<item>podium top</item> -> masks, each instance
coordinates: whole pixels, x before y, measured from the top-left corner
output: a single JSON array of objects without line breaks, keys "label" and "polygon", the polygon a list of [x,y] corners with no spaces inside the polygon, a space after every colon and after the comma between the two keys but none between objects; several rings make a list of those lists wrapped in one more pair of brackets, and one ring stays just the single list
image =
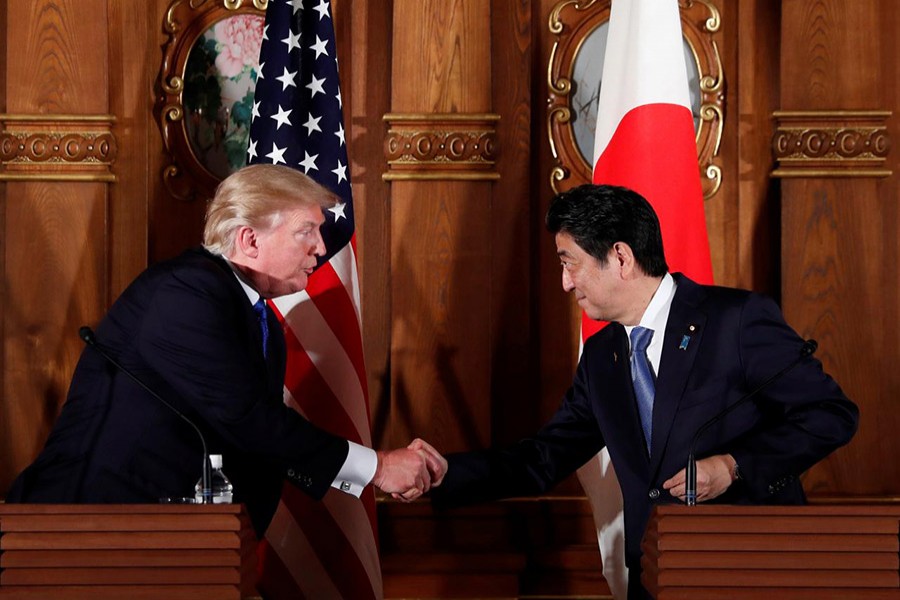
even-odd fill
[{"label": "podium top", "polygon": [[150,515],[193,514],[216,515],[240,515],[244,506],[240,504],[90,504],[8,504],[0,503],[0,518],[4,515],[90,515],[105,514]]},{"label": "podium top", "polygon": [[821,516],[882,516],[891,517],[900,516],[900,503],[890,504],[875,503],[869,504],[821,504],[785,506],[735,505],[698,505],[694,506],[678,505],[657,505],[654,510],[657,517],[674,516],[693,516],[704,517],[725,516],[734,517],[745,516],[749,517],[768,516],[816,517]]}]

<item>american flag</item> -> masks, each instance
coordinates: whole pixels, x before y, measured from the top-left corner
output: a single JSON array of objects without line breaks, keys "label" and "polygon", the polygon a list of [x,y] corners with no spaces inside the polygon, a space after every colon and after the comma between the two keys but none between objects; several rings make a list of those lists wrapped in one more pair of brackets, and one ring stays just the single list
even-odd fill
[{"label": "american flag", "polygon": [[[317,425],[357,443],[371,447],[367,388],[361,336],[359,285],[356,262],[354,217],[331,6],[327,0],[269,0],[260,55],[248,149],[248,161],[287,165],[300,170],[339,195],[342,203],[328,210],[322,231],[327,251],[303,292],[276,299],[273,307],[282,321],[288,348],[284,401]],[[382,598],[382,580],[377,549],[374,492],[368,486],[361,499],[331,489],[320,503],[286,483],[277,512],[259,548],[259,591],[267,598]]]}]

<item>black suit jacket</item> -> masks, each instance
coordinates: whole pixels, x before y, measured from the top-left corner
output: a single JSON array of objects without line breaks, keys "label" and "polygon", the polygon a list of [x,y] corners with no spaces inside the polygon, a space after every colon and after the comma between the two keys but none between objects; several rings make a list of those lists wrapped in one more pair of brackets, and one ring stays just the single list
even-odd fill
[{"label": "black suit jacket", "polygon": [[[523,440],[511,448],[450,455],[449,470],[442,486],[431,493],[438,506],[447,506],[490,499],[542,493],[580,467],[606,445],[623,492],[626,539],[626,563],[632,574],[639,574],[640,542],[653,504],[678,501],[662,489],[663,482],[685,467],[691,438],[701,425],[796,359],[804,342],[785,322],[775,302],[760,295],[728,288],[701,286],[676,273],[677,288],[668,317],[657,380],[653,415],[652,456],[647,455],[630,376],[628,340],[623,326],[614,322],[587,340],[573,383],[555,416],[532,438]],[[697,459],[727,452],[735,456],[743,475],[716,502],[727,503],[796,504],[806,501],[798,476],[853,436],[857,426],[858,410],[812,356],[703,435],[696,448]]]},{"label": "black suit jacket", "polygon": [[[232,480],[236,502],[245,502],[258,533],[263,533],[276,507],[285,477],[316,498],[324,496],[349,453],[347,442],[315,427],[282,402],[285,361],[285,339],[270,308],[268,358],[264,358],[259,324],[246,295],[226,261],[199,248],[148,269],[125,290],[96,329],[97,341],[115,358],[201,428],[211,453],[223,454],[224,472]],[[6,501],[10,502],[120,503],[158,502],[161,497],[190,496],[201,473],[202,457],[200,440],[191,427],[127,376],[105,361],[97,351],[87,346],[78,362],[64,407],[39,458],[15,480]]]}]

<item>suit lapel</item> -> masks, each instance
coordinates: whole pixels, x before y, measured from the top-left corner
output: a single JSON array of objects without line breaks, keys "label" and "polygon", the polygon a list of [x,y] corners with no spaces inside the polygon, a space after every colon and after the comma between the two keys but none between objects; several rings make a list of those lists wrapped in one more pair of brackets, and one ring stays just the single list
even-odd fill
[{"label": "suit lapel", "polygon": [[657,379],[653,413],[651,475],[655,477],[662,461],[672,425],[700,346],[706,323],[706,315],[697,307],[705,294],[703,288],[682,276],[675,274],[677,286],[668,317]]}]

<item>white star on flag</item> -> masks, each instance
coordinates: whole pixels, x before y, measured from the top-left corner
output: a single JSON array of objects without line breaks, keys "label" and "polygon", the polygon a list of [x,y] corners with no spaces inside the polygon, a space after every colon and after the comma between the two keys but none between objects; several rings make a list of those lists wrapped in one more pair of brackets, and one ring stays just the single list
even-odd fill
[{"label": "white star on flag", "polygon": [[273,143],[273,150],[269,153],[265,155],[268,158],[276,165],[280,163],[283,164],[287,164],[283,157],[285,152],[288,148],[278,148],[278,146]]},{"label": "white star on flag", "polygon": [[275,129],[280,129],[281,125],[286,125],[291,126],[290,122],[288,118],[293,109],[284,110],[280,105],[279,109],[277,114],[271,116],[270,118],[274,120],[278,123]]},{"label": "white star on flag", "polygon": [[257,156],[256,145],[256,141],[251,140],[249,144],[247,152],[248,154],[248,162],[253,160]]},{"label": "white star on flag", "polygon": [[288,37],[282,40],[280,40],[288,46],[288,53],[295,49],[301,49],[300,40],[300,34],[293,35],[293,32],[289,32]]},{"label": "white star on flag", "polygon": [[338,165],[336,169],[332,170],[333,173],[335,173],[338,179],[338,185],[342,181],[347,180],[346,173],[346,165],[343,165],[338,159]]},{"label": "white star on flag", "polygon": [[311,97],[315,97],[316,93],[325,93],[323,85],[326,80],[325,78],[319,79],[314,76],[313,75],[311,83],[305,86],[306,88],[311,90]]},{"label": "white star on flag", "polygon": [[301,165],[304,169],[304,172],[308,174],[310,170],[318,170],[315,161],[319,155],[317,154],[310,156],[308,152],[304,151],[305,159],[297,164]]},{"label": "white star on flag", "polygon": [[320,21],[324,18],[329,16],[329,3],[325,0],[320,0],[320,3],[313,9],[320,13],[319,19]]},{"label": "white star on flag", "polygon": [[344,212],[346,205],[345,203],[339,203],[328,209],[331,212],[335,215],[335,222],[343,218],[346,218]]},{"label": "white star on flag", "polygon": [[304,123],[304,127],[306,127],[308,131],[307,135],[311,135],[313,131],[322,131],[319,126],[319,122],[321,119],[321,117],[313,117],[311,113],[306,123]]},{"label": "white star on flag", "polygon": [[295,84],[294,78],[297,72],[289,72],[285,66],[282,76],[275,78],[282,83],[282,91],[286,90],[290,86],[296,87],[296,82]]},{"label": "white star on flag", "polygon": [[340,144],[342,147],[345,143],[345,133],[343,127],[343,125],[341,124],[335,134],[338,138],[340,140]]},{"label": "white star on flag", "polygon": [[327,40],[323,40],[316,36],[316,43],[310,47],[316,52],[316,58],[323,54],[327,56],[328,54],[326,47],[327,43]]}]

